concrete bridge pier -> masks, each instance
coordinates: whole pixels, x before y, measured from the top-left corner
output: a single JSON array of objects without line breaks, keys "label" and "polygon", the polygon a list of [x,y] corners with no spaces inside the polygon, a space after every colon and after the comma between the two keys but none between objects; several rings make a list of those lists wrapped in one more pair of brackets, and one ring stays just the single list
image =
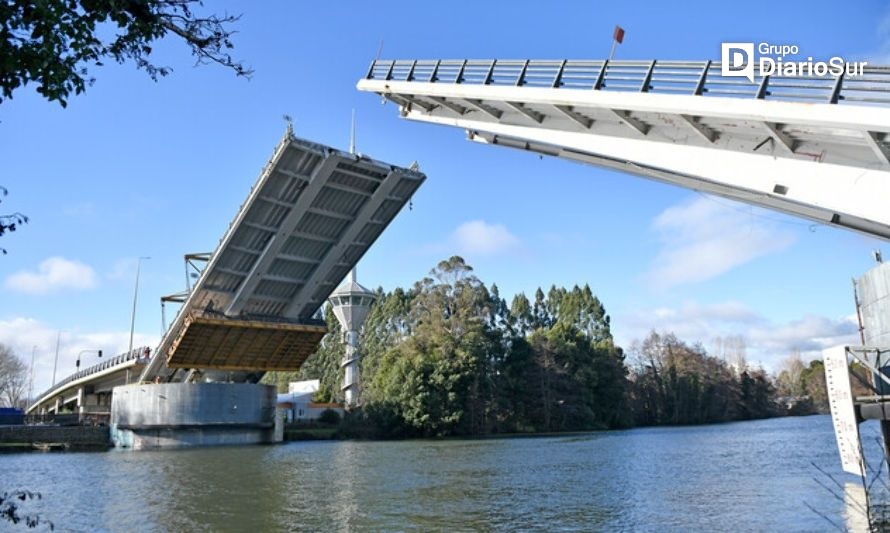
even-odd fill
[{"label": "concrete bridge pier", "polygon": [[137,384],[115,387],[112,398],[110,430],[113,443],[118,447],[138,449],[167,448],[214,445],[276,443],[276,391],[274,386],[245,383],[162,383],[158,384]]}]

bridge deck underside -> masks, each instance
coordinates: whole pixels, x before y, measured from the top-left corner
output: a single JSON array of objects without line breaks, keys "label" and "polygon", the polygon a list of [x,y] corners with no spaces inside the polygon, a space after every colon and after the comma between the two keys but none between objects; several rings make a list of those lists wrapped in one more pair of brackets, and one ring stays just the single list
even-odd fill
[{"label": "bridge deck underside", "polygon": [[[890,240],[890,216],[883,201],[890,191],[890,67],[874,67],[863,76],[832,79],[761,79],[760,85],[722,78],[712,63],[637,62],[584,64],[573,62],[458,61],[455,70],[451,61],[376,61],[368,75],[357,84],[360,90],[373,92],[397,104],[402,118],[465,129],[469,140],[524,150],[603,167],[733,199]],[[594,80],[588,85],[571,82],[582,65]],[[783,90],[796,85],[814,87],[807,98]],[[519,65],[511,78],[504,70]]]},{"label": "bridge deck underside", "polygon": [[188,318],[180,334],[167,353],[167,365],[172,368],[195,368],[229,370],[241,370],[290,371],[297,370],[311,353],[315,351],[321,339],[327,331],[326,326],[316,325],[277,323],[196,316]]}]

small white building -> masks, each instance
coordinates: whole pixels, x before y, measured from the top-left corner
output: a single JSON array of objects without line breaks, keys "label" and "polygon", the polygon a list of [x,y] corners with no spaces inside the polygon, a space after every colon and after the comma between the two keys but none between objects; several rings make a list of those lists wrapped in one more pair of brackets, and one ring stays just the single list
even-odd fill
[{"label": "small white building", "polygon": [[277,407],[285,410],[287,423],[299,422],[308,422],[318,419],[322,412],[329,409],[338,412],[342,418],[344,414],[343,406],[336,403],[318,403],[311,400],[320,387],[320,380],[316,379],[289,383],[288,393],[278,394],[277,401]]}]

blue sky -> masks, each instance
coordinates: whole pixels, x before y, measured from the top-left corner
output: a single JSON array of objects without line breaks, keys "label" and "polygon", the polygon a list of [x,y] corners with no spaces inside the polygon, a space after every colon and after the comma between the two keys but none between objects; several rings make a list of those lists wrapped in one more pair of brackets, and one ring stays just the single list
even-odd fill
[{"label": "blue sky", "polygon": [[359,280],[367,286],[407,286],[424,275],[442,258],[461,253],[486,283],[496,282],[506,296],[541,286],[589,283],[613,317],[613,331],[624,346],[653,328],[672,330],[685,339],[709,344],[716,335],[744,335],[750,360],[772,369],[795,348],[812,358],[821,347],[855,340],[850,279],[871,267],[870,251],[884,244],[870,238],[601,169],[467,142],[462,131],[401,120],[395,106],[354,88],[383,41],[382,58],[599,58],[608,56],[613,25],[621,24],[628,32],[615,58],[717,59],[722,41],[794,43],[807,55],[890,62],[890,12],[884,2],[750,2],[746,3],[550,2],[452,2],[433,4],[410,2],[209,2],[207,9],[244,14],[237,26],[235,55],[256,70],[249,82],[215,65],[196,67],[184,46],[172,39],[157,45],[155,62],[173,67],[173,74],[156,83],[130,65],[108,65],[93,72],[98,81],[85,94],[72,98],[67,109],[43,100],[28,86],[0,105],[0,184],[10,189],[0,212],[22,211],[32,222],[0,242],[10,253],[0,259],[0,338],[27,360],[36,345],[36,391],[50,384],[57,331],[61,331],[60,377],[71,372],[79,350],[121,351],[127,346],[136,258],[144,255],[136,328],[137,343],[155,343],[161,334],[159,297],[184,288],[182,254],[212,250],[285,130],[284,113],[293,116],[297,135],[346,149],[351,111],[356,109],[358,151],[405,166],[416,160],[429,179],[359,265]]}]

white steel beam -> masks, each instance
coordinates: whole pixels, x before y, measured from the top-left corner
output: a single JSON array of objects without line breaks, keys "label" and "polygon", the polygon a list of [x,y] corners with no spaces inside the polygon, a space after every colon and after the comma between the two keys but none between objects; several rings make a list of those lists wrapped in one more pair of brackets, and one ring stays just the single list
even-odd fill
[{"label": "white steel beam", "polygon": [[310,207],[307,212],[340,220],[352,220],[353,217],[349,215],[337,212],[332,211],[328,209],[319,208],[315,207]]},{"label": "white steel beam", "polygon": [[[326,185],[326,187],[338,190],[345,192],[356,194],[367,197],[371,197],[372,193],[363,189],[361,189],[342,184],[329,181]],[[338,170],[337,172],[342,172],[342,170]]]},{"label": "white steel beam", "polygon": [[544,116],[540,113],[528,108],[521,103],[507,101],[506,104],[521,114],[535,122],[539,123],[543,122]]},{"label": "white steel beam", "polygon": [[680,114],[679,116],[682,121],[690,126],[697,133],[703,138],[710,143],[714,143],[717,139],[718,135],[716,131],[702,124],[696,117]]},{"label": "white steel beam", "polygon": [[793,139],[781,129],[781,124],[766,121],[762,123],[766,130],[774,140],[790,153],[794,155],[796,143]]},{"label": "white steel beam", "polygon": [[615,115],[622,123],[644,136],[648,133],[650,126],[635,118],[630,116],[629,111],[613,109],[608,110]]},{"label": "white steel beam", "polygon": [[438,97],[434,96],[428,96],[427,98],[432,101],[438,104],[451,110],[460,115],[466,114],[469,110],[468,108],[455,103],[445,98]]},{"label": "white steel beam", "polygon": [[391,172],[374,193],[361,207],[354,220],[345,230],[335,245],[331,247],[288,306],[284,313],[285,317],[295,319],[302,318],[297,315],[308,302],[312,302],[313,295],[324,280],[330,273],[331,268],[341,261],[342,256],[346,249],[354,244],[359,235],[373,215],[394,189],[399,181]]},{"label": "white steel beam", "polygon": [[[602,135],[584,132],[555,131],[541,128],[417,115],[410,114],[408,118],[469,129],[472,140],[507,145],[614,169],[633,174],[778,210],[824,223],[837,225],[890,240],[890,210],[886,210],[885,199],[890,197],[890,171],[772,156],[766,154],[737,152],[698,146],[673,144],[640,139]],[[512,139],[513,143],[499,142],[499,138]]]},{"label": "white steel beam", "polygon": [[572,106],[555,105],[553,107],[570,119],[585,129],[590,129],[594,121],[594,120],[583,115],[575,111]]},{"label": "white steel beam", "polygon": [[476,109],[496,119],[500,119],[504,113],[502,111],[484,103],[481,99],[464,98],[463,100],[472,106]]},{"label": "white steel beam", "polygon": [[291,209],[285,217],[266,246],[225,309],[224,314],[231,316],[238,315],[253,295],[255,290],[261,279],[261,275],[267,271],[293,231],[297,226],[324,185],[329,175],[335,168],[339,158],[328,156],[315,167],[306,186]]},{"label": "white steel beam", "polygon": [[305,256],[290,254],[279,253],[277,258],[284,260],[295,262],[310,264],[317,264],[321,260]]},{"label": "white steel beam", "polygon": [[867,143],[883,166],[887,167],[890,163],[890,151],[879,143],[887,139],[887,134],[884,134],[882,139],[879,139],[877,133],[869,131],[864,131],[863,136]]},{"label": "white steel beam", "polygon": [[742,121],[767,122],[890,133],[890,107],[827,104],[821,105],[804,105],[794,102],[709,96],[699,96],[617,91],[558,89],[540,87],[409,82],[361,79],[357,85],[357,89],[387,95],[396,95],[402,92],[419,95],[429,95],[451,98],[483,100],[492,102],[505,101],[521,102],[529,104],[573,106],[579,108],[619,109],[633,112],[706,117],[717,117]]},{"label": "white steel beam", "polygon": [[336,239],[331,238],[311,233],[300,231],[291,231],[291,236],[324,243],[331,244],[337,242]]}]

